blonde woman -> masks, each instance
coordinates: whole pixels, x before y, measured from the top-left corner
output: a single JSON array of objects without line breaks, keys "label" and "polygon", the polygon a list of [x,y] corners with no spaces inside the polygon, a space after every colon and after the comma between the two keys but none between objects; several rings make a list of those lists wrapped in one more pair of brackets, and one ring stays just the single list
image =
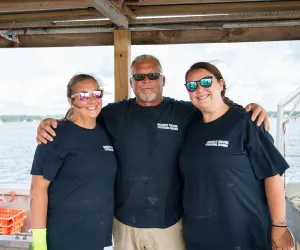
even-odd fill
[{"label": "blonde woman", "polygon": [[69,82],[67,88],[67,97],[72,109],[72,115],[68,120],[60,121],[55,131],[57,140],[44,144],[38,145],[35,154],[31,172],[32,176],[31,193],[31,208],[33,240],[32,246],[34,250],[89,250],[102,249],[106,246],[111,245],[112,225],[114,206],[114,182],[117,166],[116,160],[110,138],[102,125],[95,121],[101,110],[103,90],[99,85],[94,77],[85,74],[81,74],[73,77]]}]

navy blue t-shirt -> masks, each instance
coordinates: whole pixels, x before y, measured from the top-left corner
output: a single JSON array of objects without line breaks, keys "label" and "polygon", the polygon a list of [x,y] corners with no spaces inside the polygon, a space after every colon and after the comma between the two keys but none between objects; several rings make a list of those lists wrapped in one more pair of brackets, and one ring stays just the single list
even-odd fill
[{"label": "navy blue t-shirt", "polygon": [[48,250],[89,250],[102,249],[106,246],[111,245],[112,225],[114,202],[114,183],[117,167],[117,162],[113,150],[111,139],[101,124],[97,124],[96,129],[88,129],[80,127],[70,121],[63,121],[58,124],[55,140],[46,144],[38,145],[35,154],[31,172],[32,175],[41,175],[51,182],[48,189],[47,237]]},{"label": "navy blue t-shirt", "polygon": [[178,162],[180,149],[186,133],[186,129],[191,120],[194,115],[195,110],[190,102],[177,101],[170,98],[164,97],[162,103],[157,106],[149,107],[143,107],[138,105],[135,99],[131,99],[127,101],[123,101],[106,106],[101,112],[100,116],[104,121],[107,129],[112,138],[114,147],[118,162],[118,169],[115,188],[115,217],[123,223],[127,225],[139,228],[166,228],[178,222],[182,215],[182,179]]},{"label": "navy blue t-shirt", "polygon": [[264,179],[282,173],[289,167],[285,160],[275,147],[270,139],[270,135],[264,130],[263,126],[258,127],[250,118],[251,114],[237,108],[230,108],[223,116],[209,123],[204,123],[200,121],[193,122],[190,127],[180,155],[180,166],[184,181],[183,204],[184,208],[183,227],[184,239],[188,250],[218,250],[222,249],[263,250],[271,250],[271,242],[270,238],[271,228],[271,220],[264,187]]}]

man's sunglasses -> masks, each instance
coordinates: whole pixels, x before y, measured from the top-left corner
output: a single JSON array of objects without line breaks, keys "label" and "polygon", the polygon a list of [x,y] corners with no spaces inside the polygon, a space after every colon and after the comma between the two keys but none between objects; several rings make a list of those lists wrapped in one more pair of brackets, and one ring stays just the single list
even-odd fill
[{"label": "man's sunglasses", "polygon": [[142,81],[144,80],[146,76],[151,80],[156,80],[162,75],[159,73],[151,73],[147,74],[134,74],[133,73],[132,78],[137,81]]},{"label": "man's sunglasses", "polygon": [[87,101],[91,97],[91,93],[95,99],[101,99],[103,95],[103,90],[94,90],[92,91],[86,92],[82,92],[75,94],[74,94],[70,97],[73,98],[77,96],[78,96],[79,100],[83,101]]},{"label": "man's sunglasses", "polygon": [[197,81],[193,81],[187,82],[183,85],[185,85],[187,90],[190,92],[194,92],[198,87],[198,83],[199,83],[201,87],[205,88],[209,88],[212,84],[212,79],[215,77],[213,76],[209,76],[205,77]]}]

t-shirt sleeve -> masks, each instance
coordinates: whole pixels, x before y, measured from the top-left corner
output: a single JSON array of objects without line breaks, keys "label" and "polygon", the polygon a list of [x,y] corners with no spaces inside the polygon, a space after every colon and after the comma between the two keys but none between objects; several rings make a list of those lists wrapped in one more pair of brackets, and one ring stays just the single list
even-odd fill
[{"label": "t-shirt sleeve", "polygon": [[249,118],[246,122],[247,131],[246,142],[246,146],[253,170],[255,174],[257,179],[260,180],[277,175],[278,174],[282,175],[289,166],[284,158],[274,145],[274,141],[271,135],[265,130],[263,125],[259,126],[256,125],[256,122],[252,122]]},{"label": "t-shirt sleeve", "polygon": [[61,166],[63,162],[63,157],[60,156],[58,139],[56,138],[57,139],[52,142],[48,142],[47,144],[42,144],[37,146],[34,157],[31,171],[31,175],[39,175],[43,176],[46,180],[53,181],[55,178],[57,173]]}]

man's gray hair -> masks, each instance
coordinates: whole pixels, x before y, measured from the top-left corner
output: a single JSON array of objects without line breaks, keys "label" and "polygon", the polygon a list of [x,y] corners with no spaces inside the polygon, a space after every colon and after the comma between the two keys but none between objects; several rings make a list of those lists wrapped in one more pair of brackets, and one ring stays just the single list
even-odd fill
[{"label": "man's gray hair", "polygon": [[149,61],[154,61],[157,65],[157,67],[159,71],[158,73],[164,74],[163,73],[163,72],[161,64],[159,60],[155,57],[151,55],[147,54],[142,54],[144,55],[137,56],[133,61],[131,64],[130,71],[132,75],[134,72],[135,65],[137,62],[146,61],[151,60]]}]

